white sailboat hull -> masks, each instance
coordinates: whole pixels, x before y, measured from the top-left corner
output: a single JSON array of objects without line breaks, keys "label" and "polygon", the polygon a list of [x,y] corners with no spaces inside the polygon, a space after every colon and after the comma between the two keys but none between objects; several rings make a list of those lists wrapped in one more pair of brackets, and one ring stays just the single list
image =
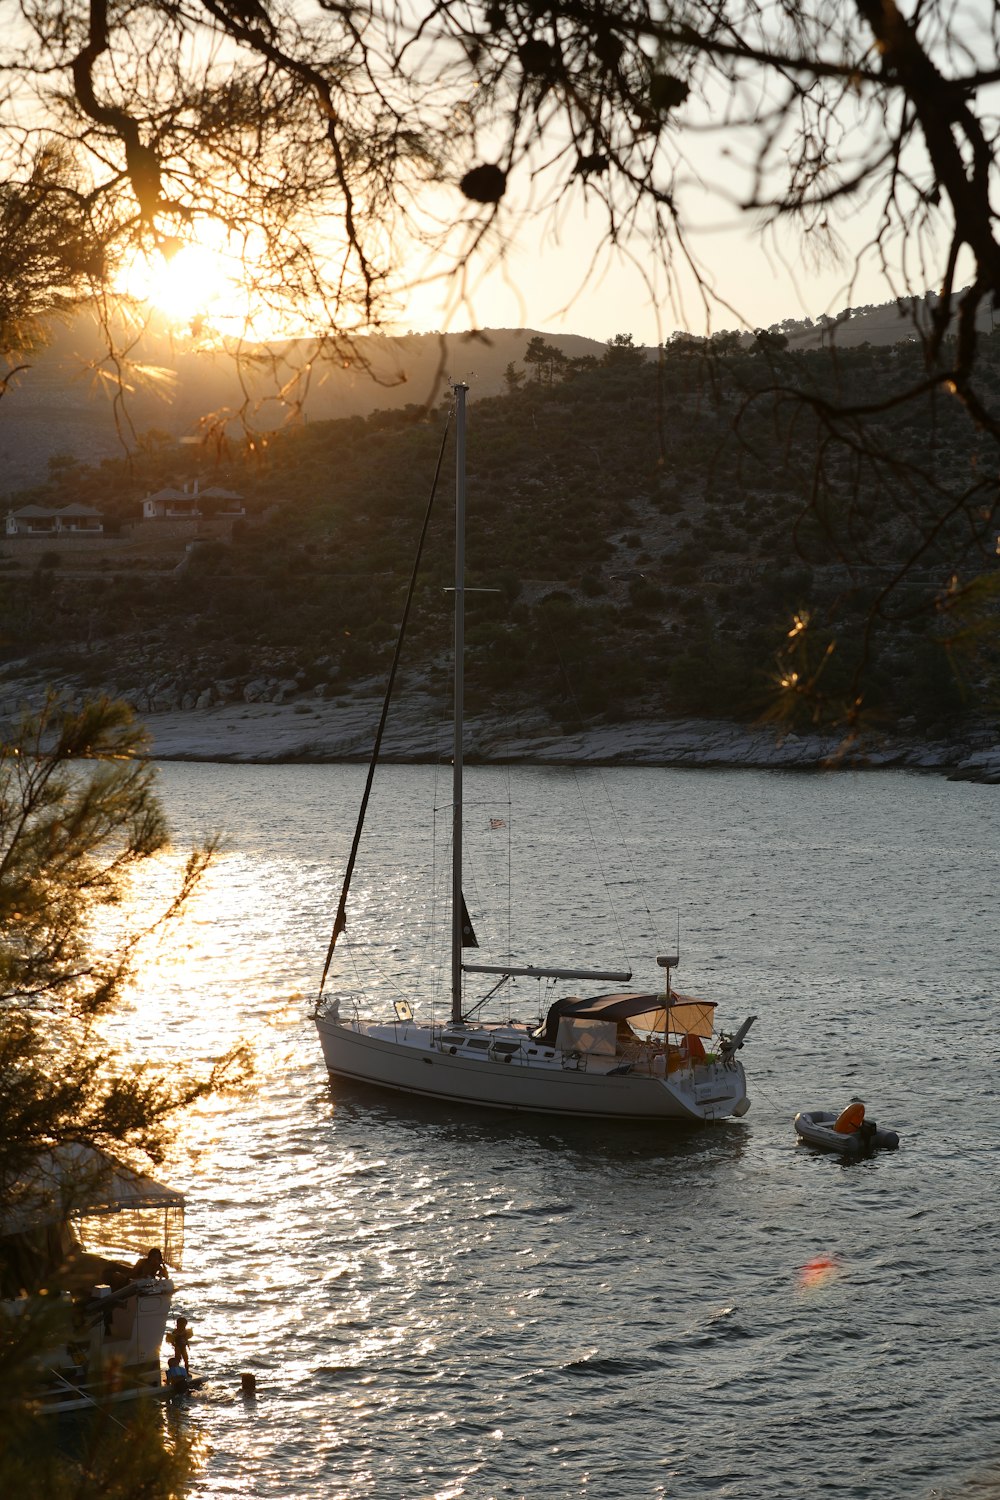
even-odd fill
[{"label": "white sailboat hull", "polygon": [[[460,1056],[443,1041],[439,1028],[341,1021],[320,1015],[316,1021],[326,1065],[331,1075],[414,1095],[493,1109],[594,1118],[706,1121],[744,1114],[748,1106],[744,1071],[738,1063],[712,1063],[684,1068],[666,1077],[635,1071],[612,1071],[606,1058],[603,1062],[564,1056],[556,1050],[536,1064],[516,1058]],[[493,1036],[512,1036],[508,1028],[497,1028]],[[480,1034],[486,1039],[492,1032],[484,1028]]]}]

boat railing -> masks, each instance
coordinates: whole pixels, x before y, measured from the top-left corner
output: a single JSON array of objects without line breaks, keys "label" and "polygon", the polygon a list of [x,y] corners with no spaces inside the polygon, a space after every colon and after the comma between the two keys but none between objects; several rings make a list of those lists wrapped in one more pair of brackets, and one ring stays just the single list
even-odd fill
[{"label": "boat railing", "polygon": [[630,1064],[635,1072],[659,1077],[685,1072],[693,1074],[700,1069],[710,1068],[719,1064],[718,1054],[713,1051],[707,1052],[703,1059],[694,1058],[676,1041],[671,1041],[666,1048],[661,1040],[640,1039],[633,1043],[619,1042],[618,1053],[621,1062]]},{"label": "boat railing", "polygon": [[365,994],[361,992],[349,991],[340,991],[325,998],[316,1012],[317,1018],[348,1025],[356,1025],[369,1018],[364,1013],[364,1009],[371,1010]]}]

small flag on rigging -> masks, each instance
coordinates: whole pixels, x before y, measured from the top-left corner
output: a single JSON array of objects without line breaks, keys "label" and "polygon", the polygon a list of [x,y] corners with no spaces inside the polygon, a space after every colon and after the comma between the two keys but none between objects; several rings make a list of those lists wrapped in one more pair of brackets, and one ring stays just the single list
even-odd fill
[{"label": "small flag on rigging", "polygon": [[505,821],[501,818],[491,817],[489,821],[489,826],[491,830],[505,829],[507,825]]}]

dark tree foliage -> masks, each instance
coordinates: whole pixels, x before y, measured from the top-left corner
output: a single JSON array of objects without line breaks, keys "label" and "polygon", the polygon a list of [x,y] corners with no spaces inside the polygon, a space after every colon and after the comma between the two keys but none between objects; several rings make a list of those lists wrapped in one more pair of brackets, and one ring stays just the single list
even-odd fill
[{"label": "dark tree foliage", "polygon": [[[70,310],[83,288],[99,282],[105,267],[103,248],[75,189],[71,158],[56,142],[40,145],[26,163],[24,179],[0,182],[0,352],[14,368],[44,338],[46,320]],[[5,394],[13,369],[0,377],[0,395]]]},{"label": "dark tree foliage", "polygon": [[133,971],[143,941],[162,931],[188,902],[211,856],[210,847],[192,851],[171,902],[143,929],[124,922],[111,940],[95,941],[94,917],[121,907],[137,871],[167,847],[166,829],[154,789],[155,769],[141,755],[147,741],[124,705],[99,698],[67,711],[52,701],[40,715],[29,715],[0,746],[0,1186],[18,1175],[37,1152],[72,1141],[161,1160],[168,1121],[175,1112],[234,1076],[243,1061],[239,1055],[223,1058],[208,1077],[179,1083],[150,1067],[127,1067],[100,1037],[99,1020],[118,1000]]},{"label": "dark tree foliage", "polygon": [[129,1408],[96,1410],[77,1419],[70,1436],[53,1426],[57,1419],[32,1409],[26,1375],[47,1340],[59,1339],[58,1310],[41,1308],[21,1316],[12,1340],[7,1328],[0,1335],[0,1403],[3,1441],[0,1445],[0,1478],[5,1494],[28,1497],[32,1500],[169,1500],[185,1495],[199,1463],[202,1445],[195,1436],[170,1419],[156,1400]]}]

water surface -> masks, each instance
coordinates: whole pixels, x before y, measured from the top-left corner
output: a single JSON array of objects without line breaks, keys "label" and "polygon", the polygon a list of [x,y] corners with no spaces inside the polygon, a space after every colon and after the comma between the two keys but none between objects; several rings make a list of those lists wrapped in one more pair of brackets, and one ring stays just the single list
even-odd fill
[{"label": "water surface", "polygon": [[[471,770],[469,899],[485,955],[513,951],[532,963],[634,965],[637,987],[661,981],[652,957],[681,943],[680,988],[718,1000],[725,1026],[759,1015],[744,1052],[754,1107],[745,1119],[705,1130],[561,1123],[456,1111],[327,1082],[310,1014],[364,771],[357,767],[164,766],[163,791],[179,844],[220,829],[227,839],[198,907],[142,974],[129,1027],[138,1051],[199,1062],[243,1036],[257,1047],[259,1076],[252,1098],[216,1101],[191,1115],[171,1175],[189,1194],[186,1255],[178,1306],[196,1325],[192,1360],[210,1384],[178,1419],[203,1432],[211,1449],[196,1494],[335,1500],[523,1497],[848,1497],[863,1500],[978,1494],[1000,1459],[1000,1413],[994,1321],[998,1243],[993,1185],[1000,1133],[994,1086],[999,790],[892,772],[824,774],[667,770]],[[448,863],[449,789],[436,768],[391,768],[383,774],[336,983],[355,990],[448,1005],[437,926]],[[903,1139],[899,1153],[850,1166],[797,1146],[790,1120],[797,1108],[840,1108],[855,1093]],[[533,982],[511,995],[510,1011],[526,1020],[550,997]],[[241,1371],[257,1373],[257,1401],[240,1398]]]}]

